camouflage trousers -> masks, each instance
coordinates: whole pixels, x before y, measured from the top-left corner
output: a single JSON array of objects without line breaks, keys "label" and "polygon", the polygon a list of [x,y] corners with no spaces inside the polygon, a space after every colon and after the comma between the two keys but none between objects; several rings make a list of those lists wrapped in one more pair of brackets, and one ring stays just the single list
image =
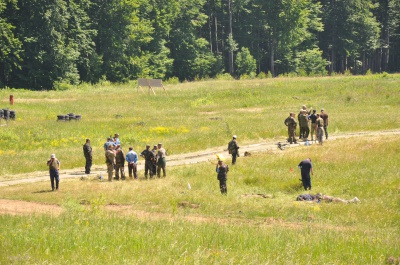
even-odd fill
[{"label": "camouflage trousers", "polygon": [[288,131],[289,137],[288,141],[291,143],[297,143],[296,137],[295,135],[296,133],[296,129],[294,128],[289,128]]}]

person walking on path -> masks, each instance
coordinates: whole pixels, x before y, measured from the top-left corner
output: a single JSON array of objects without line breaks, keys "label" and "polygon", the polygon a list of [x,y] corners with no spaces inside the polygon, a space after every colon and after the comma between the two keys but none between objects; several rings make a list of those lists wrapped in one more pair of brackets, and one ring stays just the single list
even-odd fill
[{"label": "person walking on path", "polygon": [[297,140],[295,135],[296,133],[297,121],[296,123],[295,117],[295,113],[291,112],[289,117],[285,119],[284,123],[288,128],[288,140],[290,144],[294,143],[297,144]]},{"label": "person walking on path", "polygon": [[115,158],[115,179],[118,180],[119,180],[119,176],[121,173],[121,180],[125,180],[124,166],[125,164],[125,155],[120,145],[117,145],[116,153]]},{"label": "person walking on path", "polygon": [[166,177],[166,150],[163,148],[161,143],[159,143],[157,147],[158,147],[157,154],[157,177],[160,178],[161,170],[163,171],[163,177]]},{"label": "person walking on path", "polygon": [[229,168],[220,158],[216,166],[217,178],[219,181],[219,183],[221,194],[226,195],[227,193],[227,174],[229,170]]},{"label": "person walking on path", "polygon": [[235,165],[236,163],[236,159],[239,155],[238,149],[240,148],[237,142],[237,136],[235,135],[233,135],[233,139],[228,143],[228,151],[230,155],[231,153],[232,159],[232,165]]},{"label": "person walking on path", "polygon": [[150,146],[148,143],[146,146],[146,149],[141,152],[140,155],[142,157],[145,159],[145,176],[146,180],[148,177],[149,172],[150,174],[150,178],[152,178],[154,173],[153,170],[154,153],[150,150]]},{"label": "person walking on path", "polygon": [[90,172],[92,164],[92,148],[90,144],[90,139],[86,139],[86,143],[83,146],[83,151],[86,162],[85,165],[85,174],[90,174]]},{"label": "person walking on path", "polygon": [[133,147],[129,147],[129,151],[126,156],[126,160],[128,164],[128,170],[130,179],[132,179],[134,177],[136,179],[138,178],[137,173],[137,165],[138,157],[136,152],[134,150],[133,152]]},{"label": "person walking on path", "polygon": [[311,162],[311,158],[309,158],[304,160],[299,163],[298,167],[301,171],[301,179],[304,189],[307,190],[307,189],[311,190],[311,179],[310,172],[312,176],[313,174],[313,166]]},{"label": "person walking on path", "polygon": [[49,160],[47,162],[47,166],[49,166],[50,179],[51,183],[52,191],[58,190],[59,188],[59,184],[60,178],[59,180],[60,161],[56,158],[55,154],[51,154],[51,156]]},{"label": "person walking on path", "polygon": [[106,162],[107,168],[108,177],[108,181],[112,182],[113,176],[113,172],[115,165],[115,159],[114,146],[109,144],[108,149],[105,153]]},{"label": "person walking on path", "polygon": [[323,127],[324,129],[326,140],[328,139],[328,131],[327,129],[329,121],[328,114],[326,113],[325,112],[323,108],[322,107],[320,117],[323,119],[324,123]]}]

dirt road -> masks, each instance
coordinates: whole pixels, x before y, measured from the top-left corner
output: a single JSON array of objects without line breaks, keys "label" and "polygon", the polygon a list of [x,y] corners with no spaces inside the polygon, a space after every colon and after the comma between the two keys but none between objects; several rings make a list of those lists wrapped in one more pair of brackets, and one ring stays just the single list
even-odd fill
[{"label": "dirt road", "polygon": [[[228,146],[223,146],[196,152],[167,156],[167,167],[193,164],[217,160],[216,159],[216,154],[222,154],[226,157],[229,157],[228,151],[224,150]],[[245,152],[253,153],[260,152],[283,152],[278,147],[277,143],[280,142],[284,145],[284,149],[297,147],[306,143],[302,142],[298,144],[290,145],[286,143],[284,138],[277,140],[272,140],[246,145],[240,145],[240,154],[243,156]],[[27,173],[13,176],[14,180],[0,180],[0,187],[8,186],[27,183],[32,183],[49,180],[48,171],[40,171],[38,172]],[[329,141],[345,138],[387,135],[400,135],[400,129],[393,130],[368,132],[360,132],[340,134],[333,134],[329,136]],[[84,172],[84,167],[81,168],[60,170],[60,179],[74,178],[78,178],[86,176]],[[106,165],[93,165],[91,176],[97,176],[101,175],[106,176]],[[141,159],[138,164],[138,171],[144,170],[144,161]]]}]

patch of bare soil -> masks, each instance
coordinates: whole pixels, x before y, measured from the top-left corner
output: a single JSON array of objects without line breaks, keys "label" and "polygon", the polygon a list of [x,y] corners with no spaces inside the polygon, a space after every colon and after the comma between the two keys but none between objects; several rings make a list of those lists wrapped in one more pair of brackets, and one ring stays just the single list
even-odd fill
[{"label": "patch of bare soil", "polygon": [[199,112],[199,114],[212,115],[218,114],[216,113],[218,112],[213,112],[209,111],[211,112]]},{"label": "patch of bare soil", "polygon": [[15,99],[14,101],[18,103],[23,103],[46,102],[57,103],[63,101],[74,101],[77,99],[71,98],[65,98],[59,99],[53,98],[55,99],[49,98],[33,98],[29,99]]},{"label": "patch of bare soil", "polygon": [[56,205],[47,204],[43,204],[35,202],[31,202],[16,200],[12,200],[0,199],[0,214],[19,215],[43,214],[48,214],[58,216],[64,210],[60,206]]},{"label": "patch of bare soil", "polygon": [[261,113],[263,110],[263,108],[238,108],[240,109],[236,109],[236,111],[241,112],[248,112],[252,113],[257,112]]},{"label": "patch of bare soil", "polygon": [[[127,216],[136,218],[143,221],[153,220],[154,221],[162,220],[170,222],[176,222],[185,221],[198,224],[205,223],[213,223],[223,225],[239,225],[256,226],[262,228],[269,228],[278,226],[290,229],[303,229],[305,225],[303,222],[288,222],[282,219],[276,218],[261,218],[251,219],[234,217],[230,217],[229,214],[225,217],[220,218],[196,215],[185,215],[154,212],[150,212],[142,210],[138,210],[129,205],[107,205],[105,208],[108,213],[118,213],[119,216]],[[0,199],[0,215],[19,215],[46,214],[54,216],[59,216],[64,210],[58,205],[45,204],[34,202]],[[346,227],[330,226],[313,223],[311,217],[307,225],[311,225],[315,227],[338,231],[350,230],[353,228]],[[178,205],[181,207],[186,207],[185,201],[183,206]],[[192,208],[199,208],[197,207],[192,207],[188,206]]]}]

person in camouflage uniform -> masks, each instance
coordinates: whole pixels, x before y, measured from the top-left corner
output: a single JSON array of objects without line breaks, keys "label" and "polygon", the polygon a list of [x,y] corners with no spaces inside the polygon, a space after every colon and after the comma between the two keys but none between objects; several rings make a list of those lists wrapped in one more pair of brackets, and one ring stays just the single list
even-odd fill
[{"label": "person in camouflage uniform", "polygon": [[90,144],[90,139],[86,139],[86,143],[83,146],[83,151],[86,162],[85,165],[85,174],[90,174],[90,172],[92,164],[92,148]]},{"label": "person in camouflage uniform", "polygon": [[329,120],[328,115],[324,110],[322,107],[320,117],[322,118],[324,122],[324,126],[323,126],[326,139],[327,141],[328,137],[328,126]]},{"label": "person in camouflage uniform", "polygon": [[301,138],[307,140],[310,131],[309,126],[309,118],[307,113],[306,110],[302,110],[301,113],[298,118],[299,119],[300,131]]},{"label": "person in camouflage uniform", "polygon": [[124,180],[125,180],[124,166],[125,164],[125,155],[120,145],[118,145],[116,150],[115,161],[115,179],[118,180],[119,180],[119,173],[121,173],[121,179]]},{"label": "person in camouflage uniform", "polygon": [[160,178],[161,170],[163,171],[163,177],[166,177],[166,150],[163,148],[161,143],[159,143],[157,147],[158,147],[157,156],[157,177]]},{"label": "person in camouflage uniform", "polygon": [[148,178],[148,174],[150,174],[150,179],[151,177],[152,179],[155,172],[153,170],[153,165],[155,157],[155,155],[151,149],[150,151],[150,145],[146,145],[146,149],[141,152],[140,155],[142,157],[145,159],[145,176],[146,180]]},{"label": "person in camouflage uniform", "polygon": [[292,112],[291,112],[289,117],[285,119],[284,123],[288,128],[288,142],[289,140],[290,144],[294,143],[298,143],[297,142],[295,135],[296,131],[297,123],[295,119],[295,114]]},{"label": "person in camouflage uniform", "polygon": [[231,153],[232,159],[232,165],[235,165],[236,161],[236,159],[239,155],[238,149],[241,148],[238,146],[237,139],[236,141],[237,137],[236,135],[233,135],[233,139],[228,143],[228,151],[230,155]]},{"label": "person in camouflage uniform", "polygon": [[321,118],[319,114],[317,114],[316,127],[317,133],[317,139],[320,145],[324,144],[323,143],[324,129],[324,122],[322,118]]},{"label": "person in camouflage uniform", "polygon": [[229,168],[222,160],[218,160],[218,163],[216,167],[217,177],[217,178],[219,181],[220,188],[221,194],[227,195],[227,174],[229,170]]},{"label": "person in camouflage uniform", "polygon": [[105,153],[106,163],[107,166],[108,180],[109,181],[111,182],[113,177],[113,172],[115,164],[115,159],[114,146],[109,144],[108,149]]}]

